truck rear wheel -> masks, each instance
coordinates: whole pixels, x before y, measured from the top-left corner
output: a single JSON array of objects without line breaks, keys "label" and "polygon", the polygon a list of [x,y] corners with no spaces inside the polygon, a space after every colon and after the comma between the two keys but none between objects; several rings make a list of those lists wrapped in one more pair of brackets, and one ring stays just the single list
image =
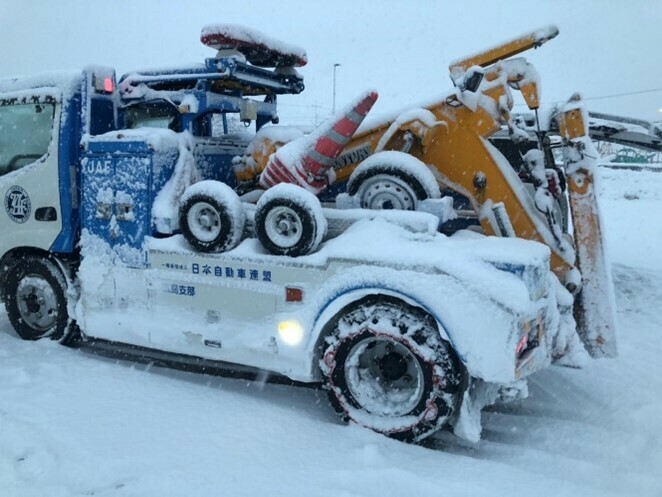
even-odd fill
[{"label": "truck rear wheel", "polygon": [[328,387],[331,403],[346,421],[352,421],[393,438],[408,441],[418,441],[445,426],[458,405],[464,383],[463,369],[449,345],[441,339],[433,320],[423,312],[394,299],[383,299],[374,303],[366,302],[341,316],[327,339],[321,362],[321,368]]},{"label": "truck rear wheel", "polygon": [[268,190],[258,201],[255,217],[255,226],[257,237],[261,243],[270,253],[295,257],[312,253],[317,249],[326,231],[326,220],[323,215],[319,199],[309,192],[300,187],[288,184],[279,184]]},{"label": "truck rear wheel", "polygon": [[179,212],[179,225],[185,239],[195,250],[206,253],[227,251],[237,246],[241,240],[245,221],[245,217],[242,204],[238,196],[231,188],[224,184],[216,181],[203,181],[190,186],[182,196]]},{"label": "truck rear wheel", "polygon": [[67,289],[68,285],[66,278],[56,263],[49,259],[36,256],[28,256],[18,261],[8,270],[4,297],[6,310],[10,321],[14,329],[21,338],[27,340],[36,340],[47,337],[65,343],[71,343],[77,337],[77,328],[75,322],[69,318],[67,307],[68,301]]}]

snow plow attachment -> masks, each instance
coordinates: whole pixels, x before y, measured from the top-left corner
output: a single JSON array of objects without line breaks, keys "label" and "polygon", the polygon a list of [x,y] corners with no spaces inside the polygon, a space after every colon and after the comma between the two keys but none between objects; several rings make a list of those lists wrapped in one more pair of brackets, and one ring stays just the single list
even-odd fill
[{"label": "snow plow attachment", "polygon": [[568,190],[576,250],[576,263],[581,275],[581,287],[575,297],[574,312],[579,335],[591,357],[616,357],[617,351],[613,289],[608,262],[606,257],[594,180],[597,152],[588,136],[588,114],[583,108],[579,96],[575,95],[557,114],[560,134],[563,140],[563,149],[568,181]]},{"label": "snow plow attachment", "polygon": [[335,160],[348,143],[378,98],[378,94],[373,91],[369,91],[359,97],[353,104],[308,135],[288,143],[276,151],[270,158],[260,177],[260,186],[267,189],[279,183],[293,183],[317,194],[326,188],[332,180],[329,176],[332,172],[332,167]]}]

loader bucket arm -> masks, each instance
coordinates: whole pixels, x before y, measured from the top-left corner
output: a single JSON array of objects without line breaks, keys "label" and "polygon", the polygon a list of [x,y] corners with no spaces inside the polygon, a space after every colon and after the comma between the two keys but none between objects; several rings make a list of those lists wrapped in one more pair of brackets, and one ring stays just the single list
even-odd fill
[{"label": "loader bucket arm", "polygon": [[505,43],[459,60],[453,61],[449,67],[451,77],[454,82],[472,66],[487,67],[499,61],[516,55],[532,48],[536,48],[557,36],[560,30],[555,26],[549,26],[527,34]]}]

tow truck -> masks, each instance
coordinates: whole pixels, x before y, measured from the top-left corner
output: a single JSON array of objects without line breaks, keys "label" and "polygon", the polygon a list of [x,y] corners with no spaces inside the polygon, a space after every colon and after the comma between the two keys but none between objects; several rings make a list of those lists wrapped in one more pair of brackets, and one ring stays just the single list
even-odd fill
[{"label": "tow truck", "polygon": [[[303,90],[303,80],[293,67],[305,64],[305,52],[250,30],[215,26],[203,31],[214,44],[224,40],[218,54],[201,66],[129,74],[117,81],[113,68],[94,66],[77,73],[0,80],[0,188],[4,208],[0,214],[0,278],[7,315],[18,336],[27,340],[49,338],[68,345],[83,342],[139,349],[144,357],[163,356],[183,363],[192,359],[268,372],[300,382],[325,385],[332,403],[343,418],[397,439],[418,441],[445,427],[472,441],[480,435],[480,410],[485,404],[523,392],[523,379],[565,354],[582,356],[572,315],[572,297],[550,270],[550,251],[545,245],[520,239],[488,237],[466,231],[450,238],[437,232],[441,220],[431,213],[322,209],[313,193],[289,184],[280,184],[258,195],[240,192],[228,171],[232,158],[243,153],[247,139],[228,133],[230,115],[262,125],[277,121],[276,96]],[[302,254],[293,254],[291,242],[307,238],[316,240]],[[301,219],[314,218],[318,232],[305,232]],[[326,226],[335,222],[343,227],[325,239]]]}]

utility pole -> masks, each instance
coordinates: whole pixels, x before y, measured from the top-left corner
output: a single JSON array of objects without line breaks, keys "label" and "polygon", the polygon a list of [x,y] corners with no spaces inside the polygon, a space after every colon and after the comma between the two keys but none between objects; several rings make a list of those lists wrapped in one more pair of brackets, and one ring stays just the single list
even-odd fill
[{"label": "utility pole", "polygon": [[332,114],[335,114],[336,108],[336,75],[337,67],[341,66],[342,65],[338,63],[334,63],[333,68],[333,89],[332,110]]}]

